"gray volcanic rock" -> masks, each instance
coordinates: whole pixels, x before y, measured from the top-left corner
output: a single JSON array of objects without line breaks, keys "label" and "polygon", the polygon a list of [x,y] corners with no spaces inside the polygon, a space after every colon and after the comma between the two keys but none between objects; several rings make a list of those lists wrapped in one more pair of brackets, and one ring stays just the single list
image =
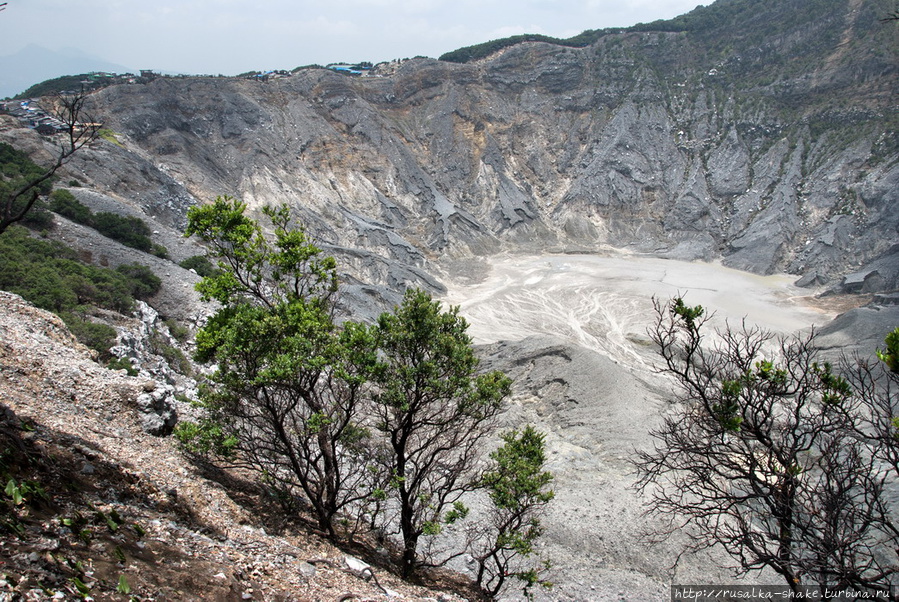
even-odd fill
[{"label": "gray volcanic rock", "polygon": [[866,265],[863,270],[845,275],[837,289],[845,293],[872,293],[880,291],[894,291],[899,290],[899,245],[892,248],[885,254]]},{"label": "gray volcanic rock", "polygon": [[[120,137],[122,148],[103,142],[70,164],[99,190],[126,201],[180,230],[188,206],[226,193],[241,198],[254,208],[273,203],[289,203],[319,239],[337,249],[365,249],[387,262],[435,271],[435,265],[508,251],[591,251],[604,244],[680,259],[722,259],[726,265],[759,273],[788,271],[816,283],[834,283],[882,255],[899,240],[899,153],[894,124],[897,108],[890,99],[899,67],[881,56],[897,49],[896,29],[882,26],[876,5],[828,0],[826,9],[791,0],[730,20],[720,17],[701,28],[685,30],[606,32],[587,48],[569,48],[538,42],[521,43],[473,63],[460,64],[424,59],[401,62],[388,75],[353,78],[323,69],[306,69],[266,82],[226,78],[159,78],[148,84],[109,87],[93,96],[95,113]],[[385,285],[391,271],[353,259],[359,281]],[[772,33],[769,22],[783,23],[789,32]],[[888,278],[867,288],[889,290]],[[399,279],[430,288],[426,279]],[[745,44],[722,45],[721,40],[745,40]]]},{"label": "gray volcanic rock", "polygon": [[[368,77],[353,78],[324,69],[305,69],[265,82],[235,78],[158,78],[148,83],[110,87],[89,96],[90,109],[120,143],[101,140],[75,155],[59,175],[82,184],[71,191],[90,208],[143,218],[175,262],[122,247],[90,229],[59,218],[52,234],[98,264],[145,263],[164,279],[163,289],[150,303],[160,313],[196,328],[208,313],[192,286],[199,277],[174,263],[204,250],[181,236],[189,207],[228,194],[245,201],[256,218],[264,205],[287,203],[325,251],[336,256],[343,275],[343,314],[369,320],[400,300],[403,288],[418,286],[441,295],[444,275],[477,283],[498,254],[593,253],[609,247],[670,258],[714,260],[761,275],[786,270],[804,284],[843,293],[877,293],[880,305],[849,311],[822,332],[819,342],[830,352],[873,349],[899,320],[889,294],[899,286],[899,139],[896,132],[899,29],[879,22],[888,1],[729,0],[696,10],[706,21],[605,31],[586,47],[572,48],[538,42],[521,43],[466,65],[421,58],[401,62]],[[628,459],[667,408],[664,382],[585,349],[549,336],[482,347],[485,367],[505,370],[516,381],[506,426],[533,423],[546,433],[557,498],[547,518],[546,550],[555,564],[553,600],[667,600],[667,583],[730,583],[716,556],[678,556],[684,546],[678,538],[649,546],[640,528],[646,523]],[[51,157],[52,144],[7,116],[0,116],[0,138]],[[142,398],[147,427],[165,433],[174,417],[170,395]]]},{"label": "gray volcanic rock", "polygon": [[876,361],[875,350],[884,348],[884,338],[893,330],[899,326],[899,305],[885,305],[874,304],[850,310],[840,315],[818,332],[816,345],[825,351],[833,362],[844,356],[850,359],[856,355],[869,361]]},{"label": "gray volcanic rock", "polygon": [[[646,432],[660,421],[666,406],[662,392],[662,382],[652,373],[641,379],[624,367],[596,353],[552,337],[532,336],[520,341],[498,343],[481,347],[482,366],[501,370],[513,378],[512,404],[502,419],[509,428],[531,423],[546,434],[548,458],[547,468],[553,472],[555,498],[548,508],[540,554],[552,561],[551,580],[557,584],[551,591],[536,593],[541,600],[668,600],[668,583],[733,583],[733,576],[719,567],[729,560],[710,553],[682,553],[684,541],[679,534],[663,542],[651,542],[649,535],[657,524],[653,518],[643,514],[642,498],[632,487],[636,477],[630,460],[635,449],[646,449],[652,442]],[[769,576],[753,575],[752,583],[764,582]]]},{"label": "gray volcanic rock", "polygon": [[139,420],[141,427],[146,433],[156,436],[164,437],[170,435],[178,421],[178,417],[174,404],[174,387],[157,387],[152,390],[140,394],[135,402],[140,413]]}]

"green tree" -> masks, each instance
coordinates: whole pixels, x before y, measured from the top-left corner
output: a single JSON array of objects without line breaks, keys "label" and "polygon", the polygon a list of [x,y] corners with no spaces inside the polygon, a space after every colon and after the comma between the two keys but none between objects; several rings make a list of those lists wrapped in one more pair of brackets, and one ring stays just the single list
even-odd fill
[{"label": "green tree", "polygon": [[510,379],[497,371],[477,375],[478,364],[467,329],[468,325],[455,308],[444,311],[425,291],[415,289],[406,291],[402,304],[394,312],[381,314],[377,326],[378,365],[374,376],[375,428],[386,436],[388,452],[383,466],[391,479],[391,490],[398,504],[399,530],[403,540],[402,571],[405,577],[413,575],[422,561],[417,554],[421,535],[436,535],[447,518],[453,520],[463,513],[460,505],[463,494],[477,487],[476,464],[487,437],[492,431],[493,421],[510,389]]},{"label": "green tree", "polygon": [[899,328],[896,328],[887,335],[885,339],[886,350],[877,350],[877,357],[885,363],[891,373],[899,373]]},{"label": "green tree", "polygon": [[540,519],[543,509],[554,497],[553,491],[548,488],[553,478],[551,473],[545,470],[545,436],[531,426],[527,426],[521,431],[512,431],[502,434],[503,445],[490,454],[491,465],[482,477],[481,484],[488,494],[491,502],[485,529],[478,525],[472,553],[478,567],[476,581],[485,593],[495,598],[506,585],[508,577],[514,577],[523,583],[526,596],[533,585],[552,586],[548,581],[540,577],[540,572],[546,565],[535,564],[523,566],[523,561],[534,555],[534,542],[544,532]]},{"label": "green tree", "polygon": [[[63,133],[58,135],[59,142],[55,161],[48,167],[32,169],[15,177],[9,177],[5,172],[0,187],[0,235],[11,225],[23,220],[42,194],[46,194],[56,172],[78,151],[96,139],[98,126],[83,112],[87,94],[82,92],[77,94],[56,96],[53,100],[55,117],[63,124]],[[8,152],[7,145],[1,145],[0,156]]]},{"label": "green tree", "polygon": [[292,226],[287,208],[263,210],[275,229],[273,241],[266,236],[258,223],[245,215],[246,205],[227,197],[219,197],[212,205],[191,208],[186,235],[197,235],[210,246],[210,256],[218,261],[218,270],[196,285],[205,300],[217,300],[222,307],[197,334],[197,360],[215,362],[218,368],[201,397],[209,418],[201,424],[184,424],[178,434],[193,450],[227,452],[256,471],[264,481],[290,497],[301,491],[312,507],[319,527],[330,536],[336,536],[335,519],[340,512],[365,503],[374,487],[367,454],[369,434],[359,417],[369,367],[375,361],[374,336],[369,328],[349,323],[339,329],[332,318],[337,281],[335,262],[314,245],[302,228]]},{"label": "green tree", "polygon": [[93,220],[93,213],[88,207],[76,199],[74,195],[67,190],[61,189],[56,189],[50,195],[49,209],[54,212],[80,224],[92,226]]}]

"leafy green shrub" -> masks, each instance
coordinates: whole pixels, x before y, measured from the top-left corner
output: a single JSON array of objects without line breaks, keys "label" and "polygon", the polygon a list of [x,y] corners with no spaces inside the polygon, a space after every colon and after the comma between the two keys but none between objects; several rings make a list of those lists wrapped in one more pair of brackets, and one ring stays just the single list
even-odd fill
[{"label": "leafy green shrub", "polygon": [[125,276],[129,281],[131,285],[131,294],[134,298],[143,300],[148,298],[157,293],[161,287],[161,279],[153,273],[151,269],[147,266],[142,264],[133,263],[131,264],[122,264],[116,268],[116,272]]},{"label": "leafy green shrub", "polygon": [[[0,142],[0,195],[4,195],[13,190],[26,181],[36,178],[44,174],[46,170],[32,161],[27,154],[6,143]],[[39,194],[47,194],[52,186],[52,179],[39,184],[38,189]]]},{"label": "leafy green shrub", "polygon": [[72,193],[63,189],[57,189],[51,193],[49,206],[50,210],[71,220],[77,223],[85,225],[92,226],[93,222],[93,215],[90,209],[85,205],[76,199]]},{"label": "leafy green shrub", "polygon": [[108,212],[99,212],[94,215],[93,227],[100,233],[125,245],[143,251],[148,252],[154,247],[150,237],[152,233],[148,225],[141,219],[130,216],[123,216]]},{"label": "leafy green shrub", "polygon": [[115,329],[110,326],[89,321],[80,316],[73,313],[62,313],[60,316],[66,324],[69,329],[82,344],[98,352],[101,358],[105,358],[109,357],[109,349],[115,345],[117,333]]},{"label": "leafy green shrub", "polygon": [[138,376],[139,372],[133,365],[131,358],[121,357],[123,358],[113,358],[107,362],[107,368],[114,370],[125,370],[129,376]]},{"label": "leafy green shrub", "polygon": [[12,226],[0,238],[0,289],[18,294],[36,306],[60,314],[78,340],[104,355],[115,340],[115,329],[87,321],[80,317],[86,307],[93,306],[124,313],[132,309],[135,298],[146,298],[158,291],[161,283],[147,266],[135,264],[124,265],[115,270],[88,265],[79,261],[75,251],[59,243],[32,238],[25,228]]},{"label": "leafy green shrub", "polygon": [[896,328],[887,335],[885,339],[886,346],[886,350],[877,350],[876,354],[879,359],[884,362],[892,373],[899,373],[899,328]]},{"label": "leafy green shrub", "polygon": [[168,318],[164,320],[164,322],[168,328],[171,335],[182,344],[186,342],[190,336],[190,332],[188,328],[184,326],[174,319]]},{"label": "leafy green shrub", "polygon": [[94,215],[89,207],[80,202],[67,190],[59,189],[50,194],[51,201],[49,209],[77,223],[92,227],[105,236],[118,241],[127,246],[164,258],[169,256],[166,248],[153,242],[149,237],[152,233],[150,227],[140,218],[129,216],[123,216],[109,212],[101,212]]},{"label": "leafy green shrub", "polygon": [[482,537],[473,542],[472,555],[478,567],[476,582],[492,599],[502,591],[508,577],[514,577],[524,584],[524,593],[529,599],[533,599],[529,589],[535,585],[549,588],[553,585],[540,574],[548,567],[545,563],[528,561],[536,554],[535,541],[544,532],[540,519],[545,507],[555,497],[549,486],[554,476],[546,469],[545,436],[529,425],[521,431],[508,431],[502,435],[503,445],[490,454],[491,464],[481,477],[482,483],[492,503]]},{"label": "leafy green shrub", "polygon": [[85,205],[79,201],[67,190],[57,189],[50,196],[51,200],[49,208],[53,211],[77,223],[91,227],[107,237],[117,241],[125,245],[154,255],[164,259],[168,259],[168,252],[165,247],[153,242],[150,237],[152,233],[151,229],[142,219],[131,216],[123,216],[109,212],[100,212],[95,214]]},{"label": "leafy green shrub", "polygon": [[211,453],[224,458],[230,458],[234,456],[239,440],[233,435],[227,434],[220,424],[208,419],[204,419],[197,423],[189,421],[179,421],[172,433],[187,451],[202,455]]},{"label": "leafy green shrub", "polygon": [[9,500],[13,505],[18,506],[25,504],[32,505],[36,505],[42,502],[49,501],[49,496],[44,488],[40,483],[31,480],[18,482],[13,478],[10,478],[6,484],[4,491]]},{"label": "leafy green shrub", "polygon": [[121,266],[116,270],[87,265],[79,261],[75,251],[58,243],[40,240],[30,237],[24,228],[10,228],[0,239],[0,288],[20,295],[37,306],[54,312],[71,311],[77,306],[90,305],[121,312],[131,311],[134,298],[143,298],[154,294],[160,286],[160,281],[147,267],[133,264]]},{"label": "leafy green shrub", "polygon": [[151,248],[150,253],[155,256],[162,259],[168,259],[169,257],[168,250],[162,245],[154,243]]},{"label": "leafy green shrub", "polygon": [[177,372],[186,376],[191,376],[193,372],[192,364],[180,349],[172,345],[170,345],[163,335],[156,330],[151,334],[150,341],[150,347],[152,352],[163,357],[170,367]]},{"label": "leafy green shrub", "polygon": [[193,270],[201,277],[209,277],[218,273],[218,269],[214,265],[208,258],[207,256],[201,255],[196,255],[187,258],[180,262],[179,266],[188,270]]},{"label": "leafy green shrub", "polygon": [[[45,173],[45,169],[31,161],[28,155],[5,143],[0,143],[0,199],[9,199],[27,182],[39,177]],[[52,229],[53,225],[52,216],[37,202],[25,216],[21,223],[34,230]],[[12,201],[10,214],[15,215],[25,208],[26,204],[31,200],[30,195],[24,195]],[[36,191],[40,195],[46,194],[52,188],[52,177],[38,185]]]},{"label": "leafy green shrub", "polygon": [[29,229],[41,231],[53,229],[55,224],[51,213],[46,209],[46,205],[39,201],[34,204],[30,210],[21,221],[20,223]]}]

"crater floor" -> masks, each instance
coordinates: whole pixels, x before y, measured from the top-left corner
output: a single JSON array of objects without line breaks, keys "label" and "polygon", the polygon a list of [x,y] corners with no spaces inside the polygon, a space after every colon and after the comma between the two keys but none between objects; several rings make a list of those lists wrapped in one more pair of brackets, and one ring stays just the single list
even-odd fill
[{"label": "crater floor", "polygon": [[600,353],[626,365],[643,368],[644,355],[637,351],[653,319],[652,297],[663,301],[682,295],[689,305],[701,305],[715,314],[712,324],[721,328],[727,322],[736,327],[745,318],[748,323],[782,334],[828,323],[835,315],[811,303],[813,293],[791,285],[796,276],[784,275],[761,276],[728,268],[717,263],[689,262],[620,254],[606,256],[587,255],[501,256],[493,258],[489,274],[477,284],[449,283],[444,302],[460,306],[461,312],[470,322],[469,332],[476,343],[516,340],[539,334],[551,335]]},{"label": "crater floor", "polygon": [[[503,421],[506,428],[531,423],[547,435],[548,467],[553,473],[555,497],[547,512],[540,552],[554,564],[549,578],[557,585],[549,592],[538,592],[538,600],[619,600],[668,601],[670,584],[733,583],[728,557],[720,551],[679,556],[686,543],[681,533],[664,542],[650,543],[658,518],[645,515],[641,497],[632,487],[636,477],[630,460],[635,450],[653,445],[649,433],[669,407],[671,385],[653,370],[657,359],[645,329],[653,323],[653,296],[663,302],[678,295],[715,313],[712,326],[740,326],[741,321],[785,334],[830,322],[834,313],[813,304],[810,291],[792,286],[793,277],[782,275],[762,277],[710,263],[686,262],[621,254],[601,255],[495,256],[488,271],[476,282],[450,282],[443,301],[458,306],[470,323],[470,334],[482,347],[486,367],[501,369],[514,379],[513,394]],[[779,583],[772,575],[748,575],[746,583]],[[519,599],[512,590],[506,599]]]}]

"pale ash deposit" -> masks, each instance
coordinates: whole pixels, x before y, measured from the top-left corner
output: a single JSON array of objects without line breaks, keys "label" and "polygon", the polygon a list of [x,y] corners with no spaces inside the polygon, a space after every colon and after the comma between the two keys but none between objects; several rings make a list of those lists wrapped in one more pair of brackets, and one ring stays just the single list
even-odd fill
[{"label": "pale ash deposit", "polygon": [[489,272],[483,280],[475,284],[450,283],[444,300],[451,305],[459,305],[462,313],[470,322],[469,332],[476,343],[517,340],[533,335],[551,335],[601,353],[626,364],[642,365],[646,359],[646,331],[653,319],[652,297],[663,301],[682,295],[689,305],[701,305],[715,314],[714,325],[722,328],[726,323],[738,327],[745,317],[747,323],[780,333],[789,333],[827,323],[835,316],[811,305],[811,291],[795,287],[792,283],[795,278],[785,274],[762,276],[724,267],[718,263],[690,262],[620,254],[606,256],[590,255],[501,256],[492,258]]}]

